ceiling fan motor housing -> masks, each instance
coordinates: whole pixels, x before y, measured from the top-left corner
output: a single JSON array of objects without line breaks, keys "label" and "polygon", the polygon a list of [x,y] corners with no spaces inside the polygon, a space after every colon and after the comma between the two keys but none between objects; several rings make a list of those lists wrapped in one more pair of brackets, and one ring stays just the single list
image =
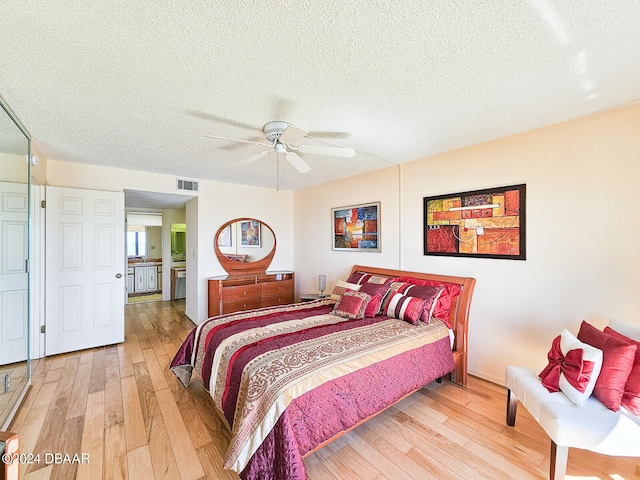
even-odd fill
[{"label": "ceiling fan motor housing", "polygon": [[265,124],[263,128],[266,137],[269,141],[273,142],[278,139],[289,125],[289,123],[282,121],[273,121]]}]

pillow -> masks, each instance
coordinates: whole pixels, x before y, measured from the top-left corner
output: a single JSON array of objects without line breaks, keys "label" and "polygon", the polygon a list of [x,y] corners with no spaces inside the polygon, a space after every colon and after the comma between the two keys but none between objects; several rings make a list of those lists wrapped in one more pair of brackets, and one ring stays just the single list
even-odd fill
[{"label": "pillow", "polygon": [[376,275],[371,274],[363,272],[353,272],[349,277],[346,282],[359,284],[361,285],[366,283],[389,284],[394,278],[384,276]]},{"label": "pillow", "polygon": [[577,338],[581,341],[601,350],[603,354],[602,368],[593,392],[594,396],[599,400],[609,409],[613,411],[619,410],[627,381],[634,363],[637,348],[636,345],[612,336],[599,330],[583,320]]},{"label": "pillow", "polygon": [[360,285],[354,283],[350,283],[340,280],[336,284],[331,295],[331,300],[339,300],[341,295],[348,290],[357,291],[360,289]]},{"label": "pillow", "polygon": [[414,284],[415,285],[426,286],[424,285],[442,287],[443,290],[437,301],[433,312],[433,316],[441,320],[451,329],[452,328],[449,319],[450,310],[453,302],[453,299],[459,295],[461,291],[461,286],[453,283],[444,283],[431,280],[427,280],[417,279],[413,277],[408,276],[396,278],[396,281]]},{"label": "pillow", "polygon": [[543,384],[549,392],[556,392],[560,390],[575,404],[579,406],[584,404],[593,391],[602,366],[602,351],[590,345],[581,342],[572,334],[568,330],[564,329],[559,336],[554,339],[551,349],[548,354],[549,363],[539,375]]},{"label": "pillow", "polygon": [[407,296],[424,299],[426,300],[421,318],[424,322],[429,323],[432,317],[437,300],[443,291],[443,287],[427,286],[420,286],[405,282],[392,282],[389,287],[390,289],[390,293],[384,301],[383,307],[383,311],[386,311],[389,301],[394,293],[400,293]]},{"label": "pillow", "polygon": [[364,315],[366,318],[373,317],[381,313],[381,309],[382,299],[381,295],[377,294],[371,296],[370,294],[370,299],[366,307]]},{"label": "pillow", "polygon": [[365,293],[347,291],[343,294],[335,305],[332,314],[340,317],[352,319],[359,319],[363,318],[368,303],[371,297]]},{"label": "pillow", "polygon": [[371,296],[371,297],[378,296],[380,297],[380,304],[378,304],[378,311],[375,313],[382,313],[382,304],[389,293],[389,285],[384,284],[370,283],[366,283],[361,285],[359,291],[367,294]]},{"label": "pillow", "polygon": [[406,288],[399,290],[399,292],[409,296],[425,299],[425,305],[421,319],[427,323],[431,320],[438,299],[443,291],[443,287],[410,285]]},{"label": "pillow", "polygon": [[604,332],[612,336],[636,345],[636,349],[635,360],[627,381],[622,398],[621,404],[630,410],[635,415],[640,416],[640,342],[634,340],[624,335],[609,327],[605,327]]},{"label": "pillow", "polygon": [[404,282],[395,281],[389,284],[389,292],[385,299],[383,299],[382,312],[386,312],[389,303],[394,294],[399,292],[403,287],[407,287],[411,285],[411,284]]},{"label": "pillow", "polygon": [[414,297],[406,296],[400,293],[394,293],[388,303],[385,315],[403,320],[414,325],[418,324],[425,306],[426,300]]}]

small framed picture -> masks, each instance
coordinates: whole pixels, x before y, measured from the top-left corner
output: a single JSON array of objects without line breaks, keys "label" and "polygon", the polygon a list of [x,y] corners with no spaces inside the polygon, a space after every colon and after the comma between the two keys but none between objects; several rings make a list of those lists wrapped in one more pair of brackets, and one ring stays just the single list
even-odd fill
[{"label": "small framed picture", "polygon": [[260,229],[261,225],[259,221],[251,220],[246,221],[240,221],[240,243],[242,247],[261,247],[261,240]]},{"label": "small framed picture", "polygon": [[380,202],[373,202],[375,203],[364,204],[345,207],[333,208],[331,212],[332,218],[332,232],[333,250],[342,251],[357,251],[380,252]]}]

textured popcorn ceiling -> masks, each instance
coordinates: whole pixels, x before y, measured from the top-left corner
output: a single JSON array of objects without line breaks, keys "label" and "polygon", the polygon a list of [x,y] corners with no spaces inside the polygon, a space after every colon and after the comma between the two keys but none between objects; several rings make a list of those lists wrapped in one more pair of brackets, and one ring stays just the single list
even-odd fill
[{"label": "textured popcorn ceiling", "polygon": [[[640,100],[640,2],[636,0],[484,0],[343,1],[119,0],[42,0],[3,0],[0,9],[0,92],[48,158],[260,186],[293,190],[537,128]],[[325,140],[364,151],[350,159],[311,155],[303,156],[313,171],[301,175],[282,159],[277,170],[275,154],[243,166],[236,162],[264,149],[258,146],[228,142],[203,137],[208,134],[261,141],[261,126],[270,120],[284,120],[313,132],[343,132]]]}]

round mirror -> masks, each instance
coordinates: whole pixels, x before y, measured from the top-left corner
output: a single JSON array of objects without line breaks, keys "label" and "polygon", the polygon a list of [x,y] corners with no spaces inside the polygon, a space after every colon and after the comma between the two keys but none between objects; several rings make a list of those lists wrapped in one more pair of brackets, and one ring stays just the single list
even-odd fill
[{"label": "round mirror", "polygon": [[230,275],[264,273],[269,265],[275,253],[276,241],[275,235],[271,228],[263,222],[252,218],[241,218],[232,220],[226,223],[217,231],[214,241],[214,249],[221,264]]}]

